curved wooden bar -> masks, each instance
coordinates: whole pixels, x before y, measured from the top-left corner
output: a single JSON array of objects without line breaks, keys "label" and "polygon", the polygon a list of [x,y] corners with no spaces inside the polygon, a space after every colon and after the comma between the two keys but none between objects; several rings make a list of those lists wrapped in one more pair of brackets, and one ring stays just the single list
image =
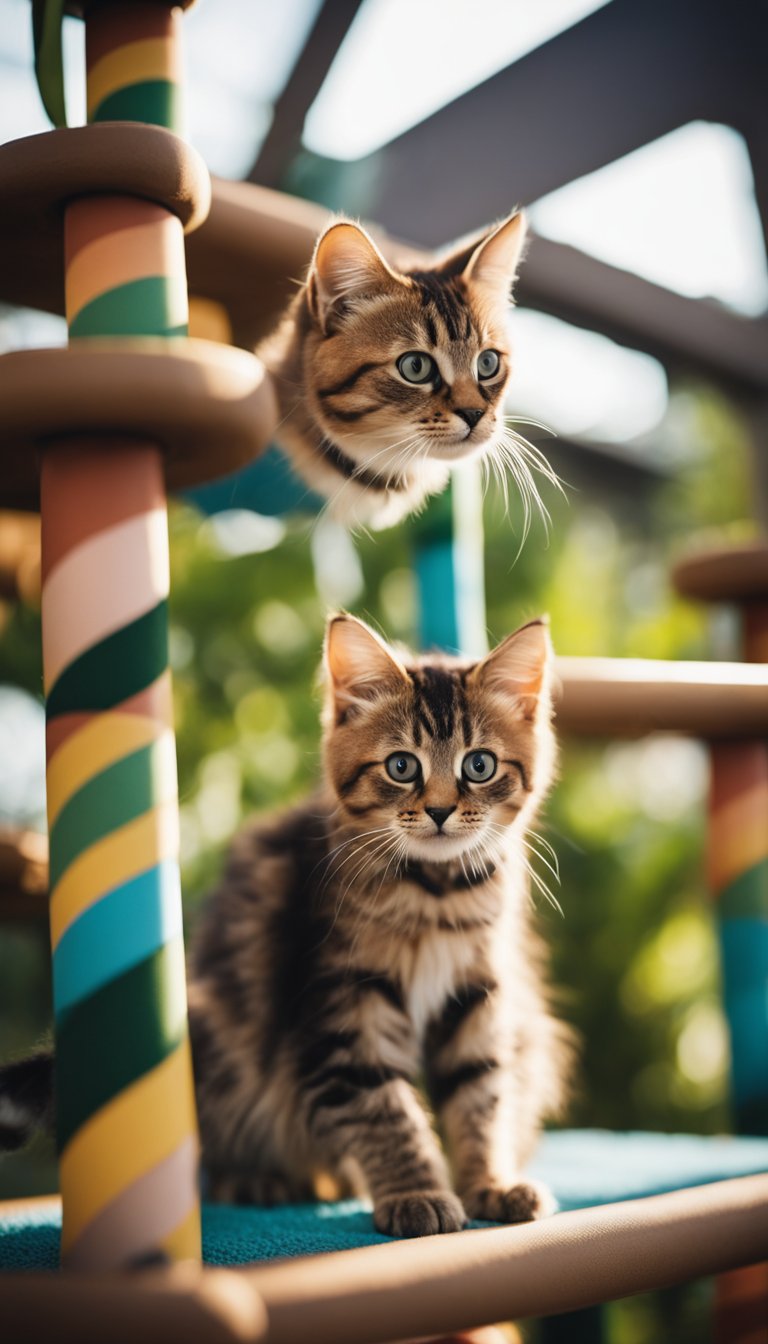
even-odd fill
[{"label": "curved wooden bar", "polygon": [[243,351],[200,340],[169,341],[164,338],[80,340],[76,346],[61,349],[19,351],[0,356],[0,452],[3,462],[0,505],[22,509],[36,509],[39,495],[37,451],[46,440],[94,434],[137,436],[159,444],[165,452],[167,487],[175,490],[234,471],[251,461],[266,447],[279,416],[272,381],[259,360]]},{"label": "curved wooden bar", "polygon": [[559,687],[556,696],[556,727],[560,733],[594,737],[637,737],[658,731],[671,731],[710,740],[759,736],[768,733],[768,665],[715,662],[669,662],[635,659],[559,657],[555,662]]},{"label": "curved wooden bar", "polygon": [[37,832],[0,827],[0,920],[36,921],[48,919],[48,848],[47,837]]},{"label": "curved wooden bar", "polygon": [[0,283],[0,295],[5,302],[61,313],[65,310],[62,261],[64,208],[67,202],[92,193],[130,195],[159,204],[180,220],[186,232],[197,229],[207,217],[211,199],[210,177],[202,157],[179,136],[161,126],[134,123],[106,122],[62,130],[53,130],[0,145]]},{"label": "curved wooden bar", "polygon": [[0,602],[4,599],[12,601],[19,599],[31,604],[38,604],[40,599],[40,523],[38,519],[24,512],[0,510]]},{"label": "curved wooden bar", "polygon": [[756,1262],[768,1253],[768,1174],[725,1181],[654,1197],[568,1213],[523,1226],[469,1231],[233,1270],[198,1269],[186,1266],[135,1275],[7,1275],[2,1278],[3,1323],[12,1336],[56,1337],[60,1344],[131,1344],[149,1330],[150,1338],[184,1338],[187,1344],[255,1343],[290,1344],[309,1339],[315,1344],[381,1344],[524,1317],[555,1314]]},{"label": "curved wooden bar", "polygon": [[682,596],[701,601],[748,602],[754,600],[768,600],[768,546],[762,541],[726,549],[694,554],[680,559],[672,569],[672,579],[676,589]]}]

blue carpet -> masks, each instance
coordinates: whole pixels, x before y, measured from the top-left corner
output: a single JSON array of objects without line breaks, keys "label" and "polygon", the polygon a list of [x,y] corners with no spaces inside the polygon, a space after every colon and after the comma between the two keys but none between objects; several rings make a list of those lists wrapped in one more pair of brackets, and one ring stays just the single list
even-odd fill
[{"label": "blue carpet", "polygon": [[[652,1134],[616,1134],[600,1131],[564,1131],[545,1135],[530,1173],[545,1181],[553,1190],[563,1211],[640,1197],[768,1170],[768,1139],[703,1138],[696,1136]],[[298,1205],[274,1209],[205,1205],[203,1211],[203,1247],[206,1263],[224,1265],[354,1248],[390,1240],[375,1231],[367,1206],[355,1200],[332,1204]],[[56,1269],[59,1249],[59,1218],[49,1207],[32,1205],[18,1216],[0,1217],[0,1270]]]}]

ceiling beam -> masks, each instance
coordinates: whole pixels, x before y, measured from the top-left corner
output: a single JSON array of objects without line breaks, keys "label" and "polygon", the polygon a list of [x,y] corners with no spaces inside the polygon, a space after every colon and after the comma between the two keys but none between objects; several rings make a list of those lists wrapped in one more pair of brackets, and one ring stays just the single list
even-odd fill
[{"label": "ceiling beam", "polygon": [[324,0],[285,87],[275,103],[271,125],[248,177],[249,181],[272,187],[280,186],[287,167],[300,149],[302,132],[306,115],[324,82],[333,61],[360,7],[362,0]]},{"label": "ceiling beam", "polygon": [[733,88],[746,78],[741,56],[745,35],[731,5],[715,0],[614,0],[449,104],[380,149],[375,156],[375,188],[367,211],[393,232],[430,247],[508,212],[517,203],[529,203],[696,118],[727,119],[733,109]]},{"label": "ceiling beam", "polygon": [[578,326],[597,331],[621,343],[655,355],[667,368],[713,379],[737,392],[764,399],[768,393],[768,318],[744,318],[713,301],[690,299],[640,277],[606,264],[574,248],[536,236],[520,276],[517,298],[521,305],[541,310]]}]

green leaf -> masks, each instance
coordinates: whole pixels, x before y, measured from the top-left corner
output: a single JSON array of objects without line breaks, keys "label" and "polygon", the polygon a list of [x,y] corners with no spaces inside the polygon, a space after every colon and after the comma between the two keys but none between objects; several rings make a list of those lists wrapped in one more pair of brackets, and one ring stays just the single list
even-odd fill
[{"label": "green leaf", "polygon": [[65,127],[67,123],[64,86],[62,43],[62,29],[64,0],[32,0],[33,35],[35,56],[35,72],[39,90],[46,113],[56,127]]}]

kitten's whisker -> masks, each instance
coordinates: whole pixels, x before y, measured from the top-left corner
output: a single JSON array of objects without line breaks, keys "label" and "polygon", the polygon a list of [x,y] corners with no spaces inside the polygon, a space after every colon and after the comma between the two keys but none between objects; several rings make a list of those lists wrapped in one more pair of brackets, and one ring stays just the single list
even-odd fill
[{"label": "kitten's whisker", "polygon": [[539,892],[564,919],[564,912],[560,903],[541,876],[535,870],[526,856],[523,856],[523,863],[531,881]]},{"label": "kitten's whisker", "polygon": [[[560,881],[559,862],[556,852],[545,838],[540,834],[530,829],[526,833],[526,842],[552,872],[558,882]],[[539,844],[544,853],[534,847]]]},{"label": "kitten's whisker", "polygon": [[504,419],[506,423],[510,422],[530,425],[540,429],[550,434],[554,437],[558,436],[555,429],[545,423],[531,417],[505,414]]}]

